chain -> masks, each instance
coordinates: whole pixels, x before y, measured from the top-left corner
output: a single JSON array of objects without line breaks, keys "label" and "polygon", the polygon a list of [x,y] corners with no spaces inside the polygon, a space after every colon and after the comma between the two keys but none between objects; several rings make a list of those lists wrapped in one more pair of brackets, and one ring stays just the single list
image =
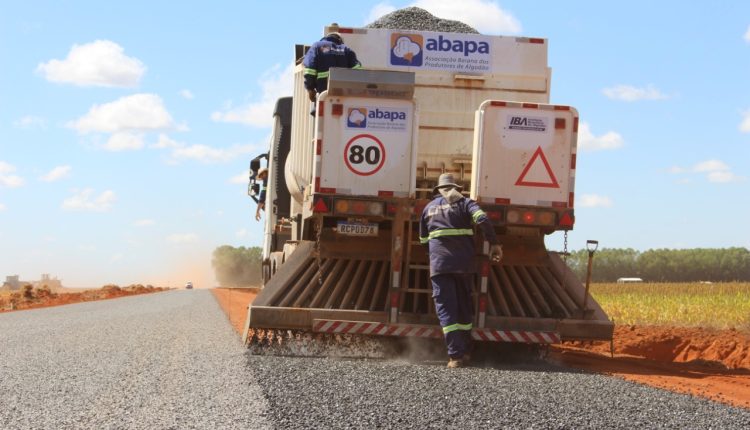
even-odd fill
[{"label": "chain", "polygon": [[323,281],[323,275],[321,269],[321,250],[320,246],[321,240],[321,236],[323,227],[322,220],[316,223],[317,227],[316,238],[315,251],[317,270],[318,285],[322,285]]},{"label": "chain", "polygon": [[566,229],[564,232],[564,241],[563,256],[564,262],[567,266],[568,248],[568,232]]}]

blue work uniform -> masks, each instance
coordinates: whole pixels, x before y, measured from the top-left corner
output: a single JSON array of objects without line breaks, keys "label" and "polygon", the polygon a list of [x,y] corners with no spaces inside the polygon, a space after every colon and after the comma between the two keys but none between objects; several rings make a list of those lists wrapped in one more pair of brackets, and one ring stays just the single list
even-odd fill
[{"label": "blue work uniform", "polygon": [[420,221],[420,243],[429,245],[430,273],[436,310],[445,337],[449,357],[460,358],[467,352],[470,341],[474,315],[471,295],[475,273],[474,261],[475,251],[473,236],[473,224],[479,225],[485,238],[493,245],[497,243],[495,232],[486,214],[475,201],[465,197],[451,203],[440,194],[424,208]]},{"label": "blue work uniform", "polygon": [[268,179],[266,178],[261,182],[259,191],[258,204],[265,203],[266,198],[266,194],[267,184]]},{"label": "blue work uniform", "polygon": [[325,37],[311,46],[303,58],[304,72],[304,85],[307,90],[313,89],[320,93],[327,90],[327,84],[330,68],[335,67],[361,69],[362,67],[356,56],[356,53],[344,44],[337,44],[333,38]]}]

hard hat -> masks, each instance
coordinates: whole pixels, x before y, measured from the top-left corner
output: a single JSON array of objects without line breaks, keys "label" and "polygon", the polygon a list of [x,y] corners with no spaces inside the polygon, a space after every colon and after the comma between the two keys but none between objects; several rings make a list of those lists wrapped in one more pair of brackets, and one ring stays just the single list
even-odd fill
[{"label": "hard hat", "polygon": [[325,37],[325,39],[328,39],[333,42],[337,44],[344,44],[343,39],[341,35],[337,32],[330,32],[332,33],[328,33]]},{"label": "hard hat", "polygon": [[433,189],[433,192],[437,192],[439,189],[443,188],[454,187],[461,191],[463,187],[455,183],[455,181],[452,173],[444,173],[439,176],[438,183]]}]

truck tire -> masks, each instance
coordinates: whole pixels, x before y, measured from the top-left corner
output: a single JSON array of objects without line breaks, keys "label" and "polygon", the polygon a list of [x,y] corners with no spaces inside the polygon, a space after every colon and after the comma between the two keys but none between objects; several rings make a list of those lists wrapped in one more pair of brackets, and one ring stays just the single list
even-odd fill
[{"label": "truck tire", "polygon": [[284,252],[272,252],[270,256],[271,265],[271,277],[273,277],[284,262]]}]

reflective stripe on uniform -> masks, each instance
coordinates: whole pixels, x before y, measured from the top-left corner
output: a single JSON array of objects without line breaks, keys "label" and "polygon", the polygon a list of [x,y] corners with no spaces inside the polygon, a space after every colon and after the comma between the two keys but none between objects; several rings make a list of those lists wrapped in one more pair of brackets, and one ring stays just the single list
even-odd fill
[{"label": "reflective stripe on uniform", "polygon": [[362,65],[360,64],[358,64],[354,66],[353,65],[352,69],[363,69]]},{"label": "reflective stripe on uniform", "polygon": [[472,214],[472,219],[474,223],[477,223],[477,219],[482,216],[486,216],[486,214],[483,210],[479,209]]},{"label": "reflective stripe on uniform", "polygon": [[327,71],[323,72],[318,72],[317,74],[317,78],[321,79],[324,78],[328,78],[329,76],[329,72]]},{"label": "reflective stripe on uniform", "polygon": [[[439,237],[450,236],[462,236],[460,235],[473,236],[473,229],[439,229],[430,232],[427,240]],[[422,239],[420,236],[420,242]]]},{"label": "reflective stripe on uniform", "polygon": [[425,244],[429,242],[429,237],[421,237],[420,235],[419,241],[420,239],[420,244]]},{"label": "reflective stripe on uniform", "polygon": [[454,331],[463,330],[468,331],[472,330],[473,326],[473,324],[472,323],[466,324],[460,324],[456,323],[458,324],[453,324],[446,326],[442,328],[444,334],[446,334]]},{"label": "reflective stripe on uniform", "polygon": [[317,70],[315,69],[309,68],[305,68],[304,70],[304,74],[307,75],[313,75],[313,76],[317,75]]}]

